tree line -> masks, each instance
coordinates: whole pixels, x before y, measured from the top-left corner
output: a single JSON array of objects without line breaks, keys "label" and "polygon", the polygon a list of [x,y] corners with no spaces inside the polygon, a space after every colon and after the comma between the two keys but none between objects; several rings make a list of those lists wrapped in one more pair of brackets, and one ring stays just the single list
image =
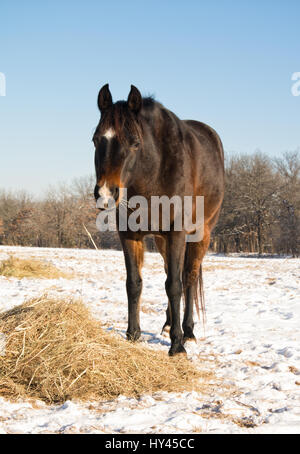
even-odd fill
[{"label": "tree line", "polygon": [[[211,250],[220,253],[239,252],[265,254],[286,254],[294,256],[300,256],[300,150],[285,153],[279,158],[271,158],[258,152],[252,155],[229,156],[226,161],[226,183],[225,196],[219,220],[213,232],[211,240]],[[116,232],[98,232],[95,223],[97,212],[93,195],[94,177],[83,177],[73,180],[70,185],[62,184],[48,189],[42,197],[38,198],[22,192],[0,190],[0,244],[5,245],[69,248],[94,248],[91,237],[98,248],[120,249],[120,243]],[[146,243],[150,250],[156,249],[150,237]]]}]

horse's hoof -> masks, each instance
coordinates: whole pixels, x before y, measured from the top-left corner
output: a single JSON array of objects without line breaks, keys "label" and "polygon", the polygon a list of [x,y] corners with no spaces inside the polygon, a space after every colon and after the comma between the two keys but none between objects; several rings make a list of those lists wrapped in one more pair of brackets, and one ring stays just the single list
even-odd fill
[{"label": "horse's hoof", "polygon": [[174,356],[179,354],[183,354],[186,355],[187,353],[183,345],[181,344],[175,344],[175,345],[170,347],[172,348],[169,351],[169,356]]},{"label": "horse's hoof", "polygon": [[190,341],[197,343],[197,341],[196,337],[192,334],[193,335],[184,336],[183,340],[183,344],[185,344],[187,342],[192,342]]},{"label": "horse's hoof", "polygon": [[127,340],[131,342],[135,342],[140,338],[141,334],[141,332],[140,331],[136,331],[132,333],[128,332],[126,333],[127,339]]}]

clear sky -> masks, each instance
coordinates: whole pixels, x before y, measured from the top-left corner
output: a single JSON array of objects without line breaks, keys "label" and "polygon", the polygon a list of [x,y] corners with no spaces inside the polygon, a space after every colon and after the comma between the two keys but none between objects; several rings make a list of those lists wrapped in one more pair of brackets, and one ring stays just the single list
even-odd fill
[{"label": "clear sky", "polygon": [[158,0],[50,0],[0,0],[0,71],[6,75],[6,97],[0,97],[0,188],[25,189],[38,194],[50,184],[93,173],[93,156],[92,133],[99,119],[96,101],[99,88],[109,81],[114,100],[127,98],[131,82],[145,95],[152,94],[181,118],[189,118],[207,122],[219,132],[227,152],[251,153],[258,149],[271,156],[300,147],[300,98],[291,95],[292,74],[300,71],[300,0]]}]

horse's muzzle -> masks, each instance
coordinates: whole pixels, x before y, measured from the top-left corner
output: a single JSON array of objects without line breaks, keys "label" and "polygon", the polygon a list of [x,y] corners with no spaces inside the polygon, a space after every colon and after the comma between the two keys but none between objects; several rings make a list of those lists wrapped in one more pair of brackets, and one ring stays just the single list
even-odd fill
[{"label": "horse's muzzle", "polygon": [[119,187],[115,185],[109,187],[106,183],[100,187],[97,183],[94,190],[94,194],[96,201],[96,207],[101,210],[104,210],[111,209],[115,208],[119,198]]}]

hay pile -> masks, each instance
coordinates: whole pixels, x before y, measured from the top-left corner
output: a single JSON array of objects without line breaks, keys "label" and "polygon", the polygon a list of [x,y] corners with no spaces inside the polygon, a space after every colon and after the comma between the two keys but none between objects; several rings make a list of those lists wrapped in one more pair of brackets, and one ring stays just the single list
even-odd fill
[{"label": "hay pile", "polygon": [[83,400],[115,398],[120,395],[136,396],[161,390],[178,392],[184,390],[201,390],[208,386],[209,374],[199,372],[185,357],[168,358],[166,352],[157,352],[136,344],[129,343],[118,336],[110,334],[102,330],[100,324],[92,318],[87,308],[79,300],[60,301],[44,296],[39,299],[29,301],[20,306],[0,315],[0,332],[4,333],[7,339],[5,356],[0,357],[0,396],[12,399],[20,397],[34,397],[49,403],[61,403],[68,399],[79,399]]},{"label": "hay pile", "polygon": [[40,261],[36,259],[21,259],[11,255],[9,258],[0,262],[0,275],[8,277],[15,277],[19,279],[26,278],[39,278],[56,279],[62,277],[71,277],[65,273],[64,273],[59,270],[53,265],[49,263]]}]

